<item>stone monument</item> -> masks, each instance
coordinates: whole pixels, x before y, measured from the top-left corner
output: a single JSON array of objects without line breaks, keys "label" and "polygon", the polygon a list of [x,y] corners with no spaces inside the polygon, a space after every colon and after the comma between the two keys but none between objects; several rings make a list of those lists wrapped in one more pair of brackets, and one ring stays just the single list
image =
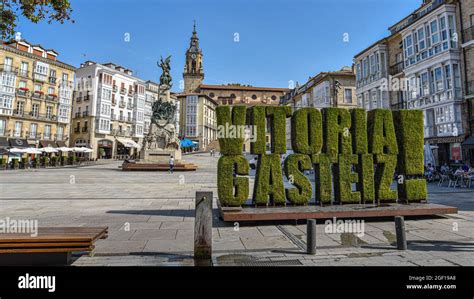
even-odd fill
[{"label": "stone monument", "polygon": [[171,56],[164,59],[162,57],[158,65],[162,70],[162,74],[160,77],[159,99],[153,103],[151,121],[148,135],[143,140],[142,149],[140,153],[140,162],[151,163],[167,163],[172,155],[176,162],[180,162],[181,158],[180,140],[178,139],[175,124],[176,111],[177,107],[172,102],[170,98],[170,90],[172,86],[172,79],[170,73],[170,62]]}]

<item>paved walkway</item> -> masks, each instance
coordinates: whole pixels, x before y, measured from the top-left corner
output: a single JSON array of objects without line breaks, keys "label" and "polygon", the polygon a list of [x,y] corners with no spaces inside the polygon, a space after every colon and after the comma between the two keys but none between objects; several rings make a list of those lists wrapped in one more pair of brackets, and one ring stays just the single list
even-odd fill
[{"label": "paved walkway", "polygon": [[[121,172],[117,162],[78,168],[5,171],[0,172],[0,218],[27,219],[37,219],[40,226],[91,226],[108,225],[110,231],[108,239],[99,241],[93,256],[81,256],[72,264],[77,266],[98,265],[146,265],[194,265],[192,258],[194,214],[194,195],[197,190],[213,191],[216,197],[216,171],[217,157],[211,157],[207,154],[196,154],[183,157],[188,161],[199,165],[198,172],[169,174],[165,172]],[[385,220],[365,221],[365,236],[358,237],[353,234],[326,234],[323,223],[318,224],[317,244],[318,250],[315,256],[304,255],[306,226],[295,222],[238,224],[226,223],[219,220],[216,212],[214,216],[213,241],[214,265],[474,265],[474,189],[449,189],[430,184],[430,202],[459,206],[459,214],[427,219],[406,219],[407,238],[410,250],[402,252],[394,249],[395,233],[394,224]]]}]

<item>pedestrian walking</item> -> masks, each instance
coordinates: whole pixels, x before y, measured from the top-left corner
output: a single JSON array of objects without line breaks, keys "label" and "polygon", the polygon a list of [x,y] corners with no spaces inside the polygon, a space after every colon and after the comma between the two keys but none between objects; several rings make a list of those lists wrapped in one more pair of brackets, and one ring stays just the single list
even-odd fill
[{"label": "pedestrian walking", "polygon": [[169,161],[169,173],[171,173],[172,174],[174,170],[174,159],[172,155],[171,154]]}]

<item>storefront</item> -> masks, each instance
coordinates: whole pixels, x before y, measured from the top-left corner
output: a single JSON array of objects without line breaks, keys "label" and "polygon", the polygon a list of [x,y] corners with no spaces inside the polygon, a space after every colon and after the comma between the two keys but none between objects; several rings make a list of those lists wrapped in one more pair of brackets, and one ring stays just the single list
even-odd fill
[{"label": "storefront", "polygon": [[97,158],[102,159],[110,159],[112,158],[113,148],[113,142],[107,139],[101,139],[103,140],[99,140],[98,143],[97,147],[98,149],[97,154]]},{"label": "storefront", "polygon": [[140,145],[131,139],[127,138],[116,137],[117,143],[116,158],[119,159],[127,159],[134,158],[138,157],[138,153],[140,149]]},{"label": "storefront", "polygon": [[474,165],[474,135],[470,135],[462,144],[463,155],[465,160],[469,162],[471,166]]},{"label": "storefront", "polygon": [[437,166],[443,165],[445,163],[450,164],[455,163],[459,163],[463,160],[462,145],[464,140],[464,136],[458,136],[456,137],[441,137],[435,138],[425,139],[425,143],[431,146],[436,163]]}]

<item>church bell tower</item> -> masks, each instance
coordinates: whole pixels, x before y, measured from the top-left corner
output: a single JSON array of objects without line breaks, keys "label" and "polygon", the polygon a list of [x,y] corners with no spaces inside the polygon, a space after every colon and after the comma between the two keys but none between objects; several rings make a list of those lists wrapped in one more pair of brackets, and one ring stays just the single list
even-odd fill
[{"label": "church bell tower", "polygon": [[196,24],[194,21],[193,31],[192,36],[190,40],[190,45],[186,52],[186,61],[183,74],[184,84],[184,93],[190,93],[195,92],[204,79],[204,74],[202,62],[202,52],[199,46],[199,39],[197,36],[196,28]]}]

